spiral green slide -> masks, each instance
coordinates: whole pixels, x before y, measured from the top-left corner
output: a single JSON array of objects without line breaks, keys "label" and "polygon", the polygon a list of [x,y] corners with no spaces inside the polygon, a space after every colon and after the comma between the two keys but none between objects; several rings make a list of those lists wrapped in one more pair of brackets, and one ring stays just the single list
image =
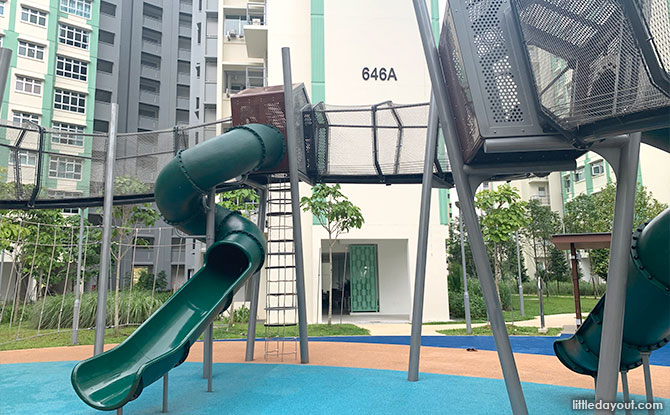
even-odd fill
[{"label": "spiral green slide", "polygon": [[[139,396],[143,388],[154,382],[186,359],[190,347],[217,315],[229,306],[235,291],[264,263],[266,241],[262,232],[252,223],[237,213],[217,205],[215,215],[215,243],[207,250],[203,267],[188,281],[126,340],[114,348],[77,364],[72,371],[71,382],[78,396],[91,407],[102,410],[115,410]],[[155,183],[155,200],[159,210],[168,223],[191,235],[204,235],[206,231],[206,212],[202,197],[218,184],[256,169],[271,170],[281,161],[286,149],[282,133],[268,125],[250,124],[232,130],[179,153],[160,173]]]},{"label": "spiral green slide", "polygon": [[[627,371],[642,364],[641,353],[653,351],[666,345],[670,339],[670,210],[668,208],[650,222],[639,227],[633,234],[629,258],[620,370]],[[604,295],[574,335],[567,339],[557,340],[554,344],[554,351],[561,362],[570,369],[581,374],[596,376],[597,374],[605,297]]]}]

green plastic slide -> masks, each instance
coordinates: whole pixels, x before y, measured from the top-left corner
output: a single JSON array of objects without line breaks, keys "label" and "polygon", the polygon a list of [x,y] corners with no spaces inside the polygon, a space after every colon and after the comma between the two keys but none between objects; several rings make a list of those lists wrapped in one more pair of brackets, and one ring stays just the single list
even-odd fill
[{"label": "green plastic slide", "polygon": [[[641,353],[653,351],[666,345],[670,339],[670,210],[668,208],[649,223],[639,227],[633,235],[629,259],[620,371],[626,371],[642,365]],[[605,297],[604,295],[574,335],[567,339],[557,340],[554,344],[554,349],[557,356],[564,365],[577,373],[590,375],[595,377],[597,373]]]},{"label": "green plastic slide", "polygon": [[[72,371],[71,382],[78,396],[91,407],[102,410],[116,410],[139,396],[143,388],[154,382],[186,359],[189,349],[215,317],[229,306],[235,291],[264,263],[266,241],[262,232],[251,222],[236,213],[217,205],[215,219],[215,243],[207,250],[203,267],[188,281],[126,340],[114,348],[77,364]],[[160,173],[155,183],[155,201],[165,220],[188,234],[203,236],[206,232],[206,211],[202,196],[218,184],[256,169],[270,169],[276,166],[284,155],[285,146],[282,134],[271,126],[250,124],[232,130],[179,153]]]}]

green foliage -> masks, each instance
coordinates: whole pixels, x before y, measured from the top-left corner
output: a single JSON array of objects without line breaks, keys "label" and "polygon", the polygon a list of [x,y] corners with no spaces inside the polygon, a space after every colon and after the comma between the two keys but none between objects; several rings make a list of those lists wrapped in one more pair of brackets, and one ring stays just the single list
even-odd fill
[{"label": "green foliage", "polygon": [[[549,291],[550,295],[571,296],[573,295],[573,288],[572,281],[560,281],[558,284],[554,283],[543,286],[544,292]],[[593,284],[587,281],[579,280],[580,294],[583,296],[594,296]],[[523,288],[524,294],[537,296],[537,286],[535,281],[530,281],[523,284]],[[598,293],[601,295],[605,290],[605,284],[597,284]]]},{"label": "green foliage", "polygon": [[[77,243],[79,232],[79,215],[65,216],[58,210],[10,210],[2,212],[3,217],[0,227],[0,248],[12,253],[17,260],[16,267],[20,274],[20,278],[25,280],[30,274],[38,281],[42,275],[44,286],[49,279],[47,291],[67,278],[71,281],[76,272],[77,250]],[[101,232],[98,228],[88,228],[88,244],[84,246],[87,266],[82,277],[86,280],[97,274],[100,252],[100,246],[94,242],[100,240]],[[90,226],[89,222],[85,220],[83,225]],[[22,289],[26,290],[24,283]]]},{"label": "green foliage", "polygon": [[[537,336],[543,336],[554,337],[561,334],[562,329],[558,328],[549,328],[546,333],[540,333],[537,327],[532,327],[518,326],[508,323],[507,328],[508,335]],[[490,326],[489,325],[482,327],[473,327],[471,335],[483,336],[484,335],[491,336],[492,332]],[[448,335],[467,335],[466,329],[447,329],[443,330],[437,330],[437,333]]]},{"label": "green foliage", "polygon": [[359,208],[355,205],[340,191],[341,187],[337,184],[331,186],[327,184],[321,183],[313,187],[311,197],[302,197],[300,203],[304,211],[309,211],[314,215],[322,219],[321,225],[325,228],[329,235],[329,239],[336,240],[339,234],[347,232],[352,229],[360,229],[365,221]]},{"label": "green foliage", "polygon": [[562,281],[571,281],[571,269],[568,265],[565,252],[559,250],[552,244],[548,248],[549,256],[547,261],[546,278],[549,281],[553,281],[557,282]]},{"label": "green foliage", "polygon": [[526,203],[520,200],[520,197],[515,188],[512,188],[509,184],[505,184],[494,190],[484,190],[477,193],[475,203],[476,207],[481,210],[483,214],[480,218],[482,233],[485,239],[494,242],[503,242],[514,238],[514,233],[526,225],[528,221],[525,208]]},{"label": "green foliage", "polygon": [[[465,318],[464,301],[464,292],[449,292],[449,304],[450,318],[455,319],[461,319]],[[487,314],[483,296],[469,293],[471,318],[475,320],[483,319],[482,320],[487,319]]]},{"label": "green foliage", "polygon": [[510,286],[511,281],[508,281],[499,285],[499,291],[500,303],[503,310],[512,310],[512,290]]},{"label": "green foliage", "polygon": [[[74,307],[74,294],[68,294],[64,296],[47,296],[44,302],[40,301],[33,305],[30,316],[31,327],[36,330],[42,313],[41,329],[56,329],[60,318],[60,328],[68,328],[72,326]],[[122,323],[141,324],[169,298],[172,293],[155,293],[152,301],[151,291],[143,290],[133,290],[132,294],[128,291],[122,291],[119,295],[119,306]],[[82,294],[81,300],[79,324],[79,328],[89,328],[95,326],[97,306],[97,292]],[[107,325],[113,323],[114,299],[111,295],[107,297]],[[63,306],[61,314],[61,301]]]},{"label": "green foliage", "polygon": [[462,268],[460,264],[455,262],[451,262],[453,263],[449,263],[448,276],[448,292],[450,293],[463,291],[462,274]]},{"label": "green foliage", "polygon": [[151,291],[154,287],[154,276],[155,278],[155,291],[165,291],[167,288],[167,278],[166,273],[163,269],[156,275],[152,273],[145,269],[141,269],[139,273],[139,277],[135,287],[140,290],[144,290]]},{"label": "green foliage", "polygon": [[[599,192],[589,195],[580,195],[565,204],[565,211],[564,220],[566,232],[577,233],[611,232],[613,223],[616,188],[615,184],[609,184]],[[633,225],[633,229],[657,216],[668,206],[655,199],[651,193],[643,186],[639,185],[636,193]],[[607,276],[609,249],[594,250],[589,253],[592,272],[606,280]]]},{"label": "green foliage", "polygon": [[243,188],[222,193],[220,202],[217,204],[227,209],[238,212],[245,217],[249,218],[251,212],[255,210],[259,200],[258,193],[252,189]]}]

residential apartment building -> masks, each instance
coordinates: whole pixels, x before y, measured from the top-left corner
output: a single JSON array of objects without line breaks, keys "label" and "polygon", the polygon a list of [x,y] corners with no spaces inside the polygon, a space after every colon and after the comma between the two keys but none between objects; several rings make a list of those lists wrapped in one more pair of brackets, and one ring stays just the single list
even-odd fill
[{"label": "residential apartment building", "polygon": [[[13,50],[8,79],[8,86],[5,90],[0,117],[18,124],[30,121],[54,131],[44,142],[46,162],[41,179],[53,197],[64,195],[76,195],[87,196],[90,190],[89,174],[91,167],[90,161],[79,156],[90,156],[92,149],[92,141],[90,137],[75,135],[93,132],[94,102],[97,68],[99,20],[98,3],[90,0],[35,0],[18,2],[14,0],[0,2],[0,39],[2,46]],[[25,151],[18,154],[23,183],[35,182],[37,153]],[[22,145],[28,149],[37,149],[38,137],[37,133],[27,133]],[[1,147],[0,158],[12,165],[15,161],[6,147]],[[14,169],[9,169],[1,178],[5,181],[14,182]],[[68,134],[59,136],[58,130]],[[0,137],[4,141],[10,137]]]}]

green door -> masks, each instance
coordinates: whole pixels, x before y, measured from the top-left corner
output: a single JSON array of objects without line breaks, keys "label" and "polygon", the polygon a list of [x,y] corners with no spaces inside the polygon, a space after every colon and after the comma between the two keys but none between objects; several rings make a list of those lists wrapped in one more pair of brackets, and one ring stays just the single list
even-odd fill
[{"label": "green door", "polygon": [[378,312],[378,285],[377,262],[377,245],[350,245],[350,278],[351,312]]}]

